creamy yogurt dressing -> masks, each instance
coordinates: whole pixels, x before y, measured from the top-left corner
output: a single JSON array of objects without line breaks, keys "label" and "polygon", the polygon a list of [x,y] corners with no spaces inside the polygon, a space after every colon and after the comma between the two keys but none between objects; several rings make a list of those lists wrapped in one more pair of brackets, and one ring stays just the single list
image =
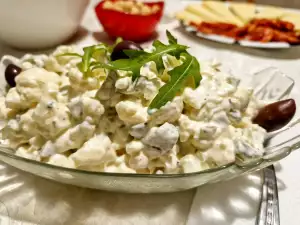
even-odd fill
[{"label": "creamy yogurt dressing", "polygon": [[37,56],[27,55],[21,59],[22,73],[16,77],[16,87],[10,89],[5,97],[0,97],[1,141],[14,149],[19,156],[60,166],[96,171],[126,173],[186,173],[199,171],[235,161],[237,153],[249,157],[257,157],[262,155],[264,151],[263,144],[266,131],[257,125],[251,123],[251,119],[262,105],[253,95],[253,90],[239,86],[239,79],[220,71],[217,63],[201,62],[202,81],[197,89],[186,87],[183,92],[161,108],[148,112],[148,105],[169,78],[168,72],[183,62],[172,56],[164,55],[163,62],[166,70],[158,72],[154,62],[149,62],[140,69],[141,77],[133,82],[128,72],[120,71],[109,73],[103,69],[95,70],[93,76],[85,78],[75,65],[80,61],[77,57],[59,57],[60,54],[79,51],[69,46],[60,46],[51,56],[41,55]]}]

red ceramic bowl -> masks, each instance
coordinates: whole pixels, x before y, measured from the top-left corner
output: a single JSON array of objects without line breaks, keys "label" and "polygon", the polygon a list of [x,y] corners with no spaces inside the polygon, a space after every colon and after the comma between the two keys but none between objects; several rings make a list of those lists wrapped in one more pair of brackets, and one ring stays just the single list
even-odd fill
[{"label": "red ceramic bowl", "polygon": [[134,15],[117,11],[107,9],[103,9],[104,0],[95,7],[95,11],[98,18],[104,29],[107,34],[113,38],[121,37],[125,40],[129,40],[138,42],[140,41],[144,41],[150,38],[153,34],[155,30],[156,26],[160,20],[163,14],[164,2],[146,3],[145,4],[150,6],[157,5],[161,8],[157,13],[148,15]]}]

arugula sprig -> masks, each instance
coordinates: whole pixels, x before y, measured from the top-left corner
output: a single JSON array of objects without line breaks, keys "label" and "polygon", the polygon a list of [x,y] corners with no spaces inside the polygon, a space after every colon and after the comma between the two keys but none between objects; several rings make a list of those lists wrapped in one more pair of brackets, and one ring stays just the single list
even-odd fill
[{"label": "arugula sprig", "polygon": [[153,61],[156,63],[157,69],[163,68],[163,64],[162,57],[163,55],[168,54],[173,55],[179,58],[181,53],[186,52],[187,46],[179,45],[174,37],[169,39],[169,45],[166,45],[159,41],[158,40],[154,41],[153,46],[156,49],[150,53],[144,51],[138,50],[125,50],[124,52],[130,59],[121,59],[107,63],[96,62],[92,66],[92,70],[99,68],[104,68],[112,70],[119,70],[128,71],[132,72],[132,77],[133,81],[137,79],[140,75],[140,70],[147,62]]},{"label": "arugula sprig", "polygon": [[200,73],[200,66],[196,58],[186,53],[181,54],[185,57],[185,60],[183,64],[179,66],[174,68],[173,70],[169,71],[170,77],[171,75],[171,80],[162,87],[160,88],[159,92],[149,105],[149,109],[148,112],[152,109],[158,109],[163,106],[168,102],[172,100],[180,90],[184,84],[187,79],[192,76],[197,77],[194,81],[195,85],[200,83],[201,78]]},{"label": "arugula sprig", "polygon": [[65,56],[70,56],[79,57],[83,60],[77,65],[79,69],[84,75],[84,77],[88,77],[91,73],[92,65],[96,62],[102,61],[101,57],[106,54],[109,55],[112,53],[113,49],[118,43],[122,41],[122,39],[118,38],[115,43],[115,44],[110,46],[103,43],[86,47],[83,48],[83,55],[81,55],[77,53],[65,53],[58,56],[58,57]]},{"label": "arugula sprig", "polygon": [[99,59],[100,55],[103,55],[103,51],[109,55],[110,55],[114,47],[118,42],[112,46],[108,46],[104,44],[96,45],[83,48],[84,54],[81,56],[75,53],[71,53],[63,54],[63,56],[78,56],[82,58],[82,60],[78,65],[78,67],[83,74],[88,77],[94,69],[102,68],[114,71],[119,70],[127,71],[131,72],[133,81],[135,81],[140,75],[140,69],[147,63],[153,61],[156,65],[158,70],[163,69],[165,70],[162,57],[167,54],[174,56],[178,59],[183,58],[183,63],[179,66],[168,72],[170,79],[164,86],[160,88],[159,92],[150,104],[148,112],[152,111],[152,109],[158,109],[174,98],[178,92],[182,91],[183,88],[188,82],[193,83],[194,88],[200,84],[201,79],[200,66],[196,58],[190,55],[187,51],[188,47],[183,45],[178,44],[177,40],[168,30],[166,33],[168,40],[168,44],[164,44],[157,40],[153,42],[154,51],[148,52],[141,50],[124,50],[124,53],[130,58],[126,59],[121,59],[114,61],[103,62]]}]

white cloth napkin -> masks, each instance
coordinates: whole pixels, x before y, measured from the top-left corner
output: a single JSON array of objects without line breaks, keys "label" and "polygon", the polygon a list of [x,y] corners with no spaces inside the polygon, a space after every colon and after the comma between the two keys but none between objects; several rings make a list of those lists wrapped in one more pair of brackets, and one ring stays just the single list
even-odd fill
[{"label": "white cloth napkin", "polygon": [[108,192],[77,187],[69,185],[66,185],[51,181],[26,173],[0,162],[0,225],[184,225],[187,217],[195,190],[191,190],[177,193],[153,194],[131,194]]},{"label": "white cloth napkin", "polygon": [[204,186],[198,188],[194,198],[186,225],[238,225],[254,225],[259,203],[262,180],[261,172],[256,172],[256,173],[237,178],[233,180]]}]

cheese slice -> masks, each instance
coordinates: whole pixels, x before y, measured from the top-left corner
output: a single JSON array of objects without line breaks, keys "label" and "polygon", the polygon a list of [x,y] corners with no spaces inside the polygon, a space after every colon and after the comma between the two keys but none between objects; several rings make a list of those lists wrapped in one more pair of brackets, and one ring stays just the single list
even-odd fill
[{"label": "cheese slice", "polygon": [[184,11],[177,12],[175,15],[176,18],[185,22],[189,24],[190,23],[200,24],[203,20],[197,15],[188,11],[184,10]]},{"label": "cheese slice", "polygon": [[233,14],[228,7],[229,6],[223,3],[224,2],[210,1],[203,1],[203,6],[206,7],[214,13],[219,15],[224,18],[223,19],[225,22],[237,25],[238,26],[242,26],[244,25],[243,21]]},{"label": "cheese slice", "polygon": [[293,23],[295,27],[295,30],[300,30],[300,15],[299,13],[289,12],[287,14],[286,12],[282,18],[280,18],[284,21],[287,21]]},{"label": "cheese slice", "polygon": [[285,11],[282,8],[270,6],[266,6],[259,8],[257,15],[256,13],[254,17],[254,18],[267,19],[276,19],[280,18],[284,15]]},{"label": "cheese slice", "polygon": [[200,4],[191,4],[186,7],[186,10],[197,15],[202,18],[203,21],[206,22],[224,22],[224,19],[220,16],[213,13],[208,9],[204,7]]},{"label": "cheese slice", "polygon": [[255,15],[255,11],[256,9],[254,4],[248,3],[235,3],[231,2],[229,7],[233,13],[239,17],[242,20],[246,23],[253,19]]}]

